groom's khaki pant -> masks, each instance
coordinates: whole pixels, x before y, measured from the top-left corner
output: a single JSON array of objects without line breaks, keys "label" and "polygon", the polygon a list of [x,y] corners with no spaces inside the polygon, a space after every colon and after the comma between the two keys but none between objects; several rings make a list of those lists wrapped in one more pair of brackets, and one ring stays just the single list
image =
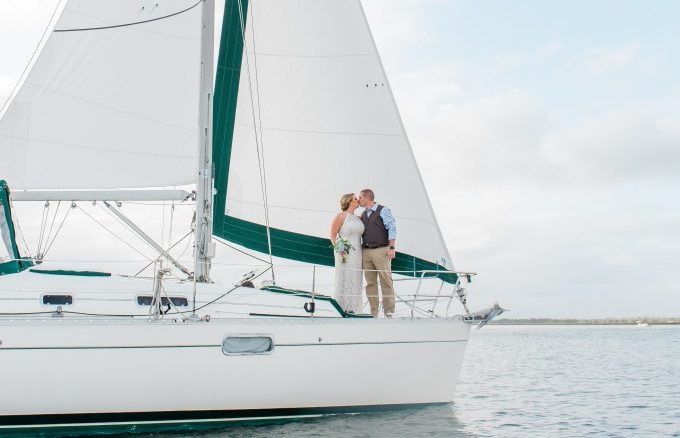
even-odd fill
[{"label": "groom's khaki pant", "polygon": [[377,318],[379,306],[378,283],[378,276],[380,279],[380,283],[382,292],[383,308],[386,316],[390,316],[394,313],[395,307],[395,303],[393,283],[391,271],[391,260],[387,253],[389,248],[384,247],[371,249],[365,248],[362,250],[364,274],[367,282],[366,291],[371,310],[371,314]]}]

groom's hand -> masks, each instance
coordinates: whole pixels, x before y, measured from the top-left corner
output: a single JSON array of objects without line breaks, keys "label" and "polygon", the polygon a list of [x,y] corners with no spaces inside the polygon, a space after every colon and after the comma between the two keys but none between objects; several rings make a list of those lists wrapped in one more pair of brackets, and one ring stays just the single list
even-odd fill
[{"label": "groom's hand", "polygon": [[390,260],[394,259],[396,255],[396,250],[394,249],[388,249],[387,253]]}]

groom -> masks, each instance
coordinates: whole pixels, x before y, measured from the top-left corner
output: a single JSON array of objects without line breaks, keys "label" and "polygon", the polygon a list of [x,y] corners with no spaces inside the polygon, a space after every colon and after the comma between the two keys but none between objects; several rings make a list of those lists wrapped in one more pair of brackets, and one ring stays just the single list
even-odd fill
[{"label": "groom", "polygon": [[384,313],[387,318],[391,317],[395,310],[395,304],[393,282],[391,272],[391,262],[396,253],[395,247],[396,227],[395,220],[389,208],[374,202],[374,192],[370,189],[365,189],[360,192],[359,201],[360,206],[365,208],[361,218],[365,228],[362,238],[362,250],[364,274],[367,282],[366,291],[373,317],[377,317],[379,306],[378,286],[377,281],[379,275],[382,292]]}]

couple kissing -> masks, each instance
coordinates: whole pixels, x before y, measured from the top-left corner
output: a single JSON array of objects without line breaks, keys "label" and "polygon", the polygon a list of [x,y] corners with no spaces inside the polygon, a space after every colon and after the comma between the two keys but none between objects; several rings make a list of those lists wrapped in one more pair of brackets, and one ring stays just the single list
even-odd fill
[{"label": "couple kissing", "polygon": [[[391,261],[395,257],[396,227],[394,216],[389,208],[375,202],[375,193],[370,189],[363,189],[357,198],[353,193],[343,195],[340,200],[341,212],[332,220],[330,237],[334,248],[335,258],[335,298],[343,309],[349,313],[361,313],[363,305],[362,282],[362,273],[366,280],[366,295],[368,299],[372,316],[377,318],[379,309],[378,277],[381,285],[383,311],[386,317],[391,317],[395,309],[395,303],[393,283],[391,272]],[[360,208],[364,209],[358,217],[356,212]]]}]

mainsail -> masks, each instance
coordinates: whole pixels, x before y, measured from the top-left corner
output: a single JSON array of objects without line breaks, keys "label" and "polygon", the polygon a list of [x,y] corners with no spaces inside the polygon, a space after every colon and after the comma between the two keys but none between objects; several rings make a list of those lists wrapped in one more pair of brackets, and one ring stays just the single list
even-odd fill
[{"label": "mainsail", "polygon": [[[393,263],[393,270],[416,276],[423,270],[451,270],[453,266],[437,224],[389,85],[359,0],[226,0],[215,87],[213,159],[215,163],[214,235],[253,250],[303,262],[325,265],[334,264],[328,236],[330,220],[338,210],[338,200],[342,194],[372,187],[379,203],[390,206],[398,222],[398,257]],[[456,275],[441,275],[446,281],[456,282]]]},{"label": "mainsail", "polygon": [[109,0],[68,0],[34,64],[4,110],[0,122],[0,175],[14,189],[87,189],[157,187],[195,183],[197,166],[199,80],[200,74],[201,0],[131,1]]}]

